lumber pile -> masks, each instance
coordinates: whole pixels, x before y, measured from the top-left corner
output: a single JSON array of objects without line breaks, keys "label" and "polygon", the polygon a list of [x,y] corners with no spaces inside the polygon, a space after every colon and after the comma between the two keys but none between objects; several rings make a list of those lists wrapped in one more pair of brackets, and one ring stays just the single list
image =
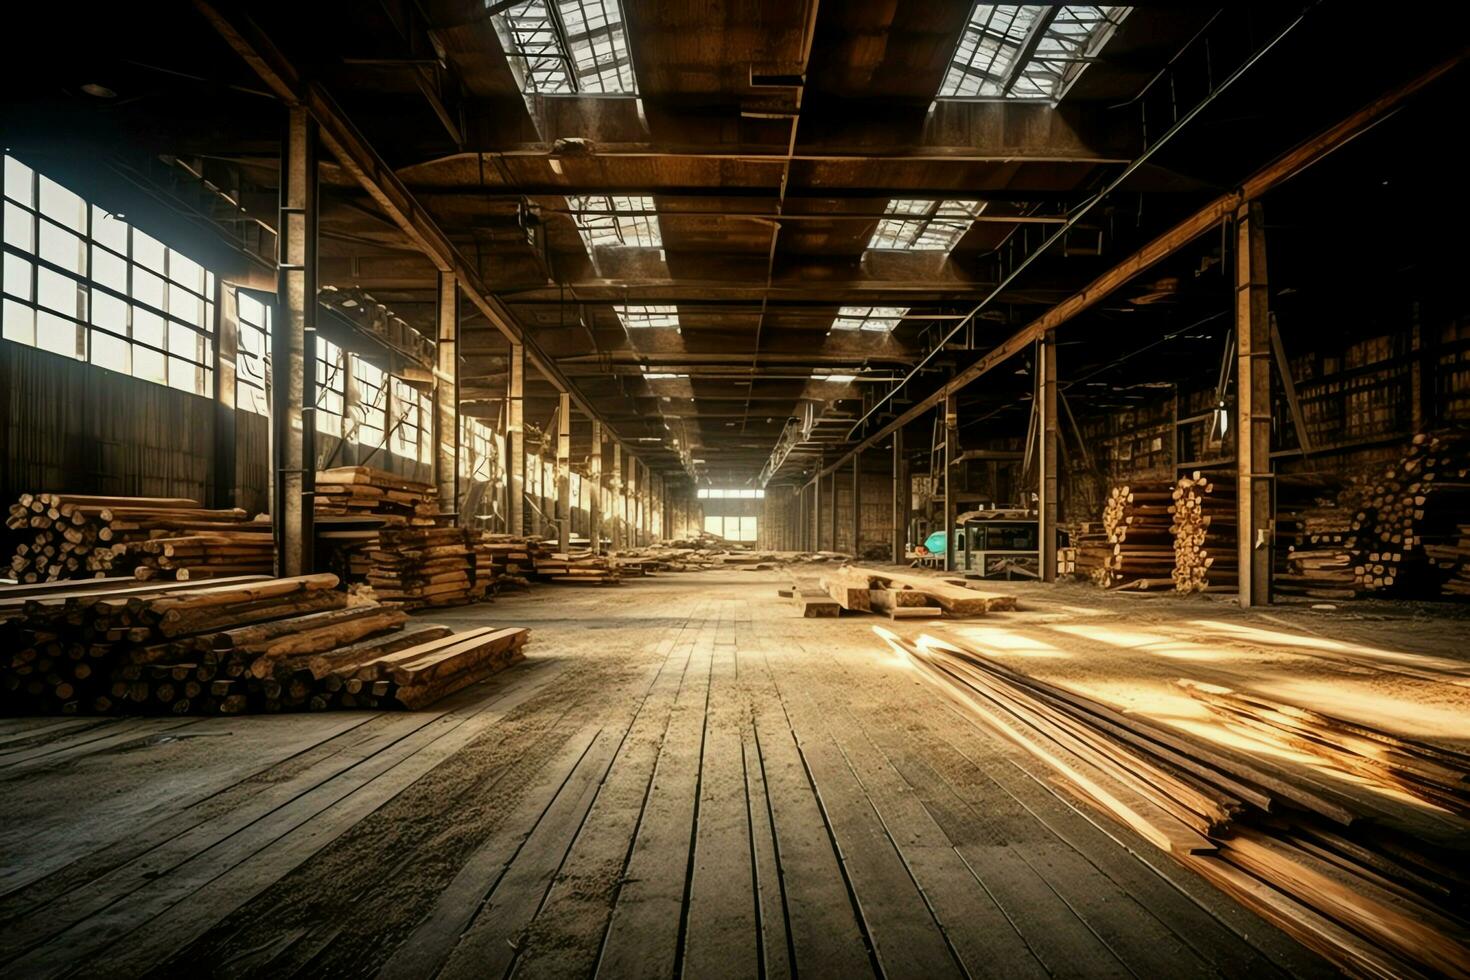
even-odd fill
[{"label": "lumber pile", "polygon": [[481,630],[455,636],[439,625],[404,628],[408,617],[401,609],[352,597],[338,589],[335,575],[321,574],[282,579],[243,576],[206,582],[145,582],[124,578],[0,589],[0,707],[7,713],[109,714],[114,713],[228,714],[338,708],[418,707],[519,660],[528,630]]},{"label": "lumber pile", "polygon": [[1362,483],[1346,485],[1321,483],[1315,486],[1301,478],[1285,479],[1278,477],[1277,559],[1272,588],[1279,593],[1323,600],[1351,599],[1358,593],[1352,550],[1356,543],[1355,519],[1361,503]]},{"label": "lumber pile", "polygon": [[476,546],[478,556],[489,559],[497,582],[524,586],[529,582],[528,576],[534,573],[535,562],[549,554],[549,550],[540,537],[488,532],[482,532]]},{"label": "lumber pile", "polygon": [[482,600],[493,581],[493,573],[482,570],[479,552],[479,533],[455,527],[397,527],[378,530],[374,544],[368,546],[367,557],[372,563],[365,580],[378,598],[411,609],[460,605]]},{"label": "lumber pile", "polygon": [[1093,570],[1094,582],[1103,587],[1148,591],[1172,587],[1175,558],[1170,528],[1174,486],[1161,480],[1112,487],[1105,501],[1101,521],[1106,543],[1101,569]]},{"label": "lumber pile", "polygon": [[937,607],[950,616],[977,616],[998,611],[1011,611],[1017,609],[1015,596],[1006,594],[981,591],[937,577],[891,569],[860,566],[846,566],[843,581],[866,581],[866,590],[910,590],[923,596],[926,604]]},{"label": "lumber pile", "polygon": [[1067,574],[1101,585],[1108,584],[1111,577],[1108,567],[1112,553],[1111,544],[1101,522],[1084,522],[1070,531],[1069,538],[1071,542],[1069,559],[1067,563]]},{"label": "lumber pile", "polygon": [[152,531],[153,537],[113,545],[114,568],[132,568],[137,580],[192,580],[254,574],[269,575],[274,571],[274,540],[269,523],[257,525],[242,524],[240,530],[225,532],[196,532],[175,534],[165,531]]},{"label": "lumber pile", "polygon": [[1203,685],[1184,685],[1239,731],[1262,732],[1349,772],[1449,806],[1452,812],[1426,810],[1417,824],[1395,822],[1301,768],[1278,764],[1278,755],[1211,741],[1028,676],[967,647],[923,636],[913,643],[889,632],[884,638],[948,699],[1052,772],[1060,788],[1126,826],[1350,974],[1382,977],[1464,975],[1470,959],[1470,930],[1464,917],[1470,825],[1462,816],[1470,755],[1396,736],[1272,700]]},{"label": "lumber pile", "polygon": [[[553,583],[577,585],[619,585],[625,572],[612,564],[609,558],[587,554],[574,556],[564,553],[553,552],[539,554],[532,558],[533,573],[540,580]],[[642,574],[642,568],[628,567],[626,574]]]},{"label": "lumber pile", "polygon": [[[216,574],[239,574],[256,570],[255,554],[233,553],[235,547],[249,549],[253,540],[236,537],[259,530],[240,509],[211,510],[188,498],[156,498],[44,493],[25,493],[8,508],[8,576],[26,584],[112,575],[140,566],[157,570],[218,566]],[[205,545],[199,542],[180,542],[176,561],[163,565],[146,561],[163,555],[142,549],[145,541],[196,536],[212,538],[237,538],[231,545]],[[250,566],[238,572],[227,570],[232,566]]]},{"label": "lumber pile", "polygon": [[323,516],[372,516],[381,520],[385,526],[401,527],[416,526],[433,526],[439,514],[436,489],[433,485],[410,480],[388,472],[365,466],[344,466],[316,472],[315,478],[314,513]]},{"label": "lumber pile", "polygon": [[1470,448],[1463,437],[1454,433],[1430,434],[1417,434],[1396,461],[1363,487],[1362,505],[1354,517],[1355,538],[1352,549],[1356,585],[1362,592],[1421,597],[1438,596],[1446,580],[1454,577],[1459,565],[1459,525],[1470,522]]},{"label": "lumber pile", "polygon": [[1172,576],[1176,592],[1187,593],[1229,591],[1236,588],[1238,579],[1237,522],[1237,495],[1233,479],[1223,474],[1212,479],[1196,471],[1192,475],[1179,478],[1172,494],[1173,502],[1171,506],[1174,565]]},{"label": "lumber pile", "polygon": [[817,578],[809,576],[793,576],[792,584],[789,589],[779,590],[779,594],[793,599],[800,613],[803,618],[833,618],[840,615],[842,608],[839,603],[832,599],[825,588]]}]

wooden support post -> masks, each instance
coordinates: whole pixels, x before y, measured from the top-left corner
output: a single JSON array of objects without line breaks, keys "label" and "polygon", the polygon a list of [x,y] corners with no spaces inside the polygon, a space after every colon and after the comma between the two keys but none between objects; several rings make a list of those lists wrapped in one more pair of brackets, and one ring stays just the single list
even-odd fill
[{"label": "wooden support post", "polygon": [[1237,343],[1236,390],[1238,491],[1238,595],[1241,608],[1269,604],[1274,520],[1270,448],[1272,411],[1270,322],[1264,217],[1259,200],[1243,205],[1236,215],[1236,327]]},{"label": "wooden support post", "polygon": [[957,542],[954,528],[956,517],[957,499],[954,486],[954,469],[958,455],[957,442],[957,403],[955,395],[948,395],[943,402],[943,498],[942,529],[945,535],[944,569],[951,572],[956,569],[955,554]]},{"label": "wooden support post", "polygon": [[820,474],[812,482],[813,500],[811,511],[812,517],[812,526],[811,530],[812,540],[812,552],[818,552],[822,551],[821,528],[821,479]]},{"label": "wooden support post", "polygon": [[213,482],[212,507],[224,509],[236,507],[237,465],[236,411],[237,407],[236,366],[238,355],[238,292],[233,286],[227,287],[216,277],[215,307],[218,312],[215,351],[215,418],[213,448]]},{"label": "wooden support post", "polygon": [[828,507],[829,513],[828,519],[830,538],[830,550],[838,551],[838,515],[837,510],[838,486],[839,480],[838,475],[835,471],[831,476],[829,487]]},{"label": "wooden support post", "polygon": [[807,502],[807,488],[803,485],[799,490],[797,496],[797,521],[795,546],[797,550],[804,551],[810,550],[807,545],[808,537]]},{"label": "wooden support post", "polygon": [[510,360],[508,378],[509,389],[507,399],[507,502],[508,532],[519,536],[525,533],[525,511],[526,477],[524,415],[524,384],[525,364],[524,347],[513,342],[510,346]]},{"label": "wooden support post", "polygon": [[456,524],[460,523],[459,424],[458,344],[459,338],[458,282],[452,272],[438,273],[436,367],[434,378],[434,468],[441,512],[453,514]]},{"label": "wooden support post", "polygon": [[591,448],[588,462],[589,494],[589,536],[592,542],[591,549],[593,554],[602,554],[604,550],[603,543],[603,423],[595,418],[592,422]]},{"label": "wooden support post", "polygon": [[853,454],[851,501],[852,512],[851,517],[851,553],[855,559],[860,558],[861,504],[861,452]]},{"label": "wooden support post", "polygon": [[892,538],[891,559],[893,564],[903,564],[907,556],[907,539],[910,504],[910,490],[908,469],[904,449],[904,435],[902,427],[892,432],[892,461],[893,477],[892,500]]},{"label": "wooden support post", "polygon": [[274,475],[272,509],[277,571],[280,576],[297,576],[313,572],[313,500],[315,465],[315,376],[317,292],[317,127],[305,108],[298,106],[289,109],[280,169],[278,231],[278,315],[272,320],[272,470]]},{"label": "wooden support post", "polygon": [[1041,443],[1037,458],[1039,462],[1038,491],[1038,538],[1040,574],[1043,582],[1055,582],[1057,575],[1057,535],[1059,479],[1058,438],[1058,394],[1055,331],[1047,331],[1037,345],[1038,403],[1040,414],[1038,432]]},{"label": "wooden support post", "polygon": [[570,496],[570,480],[571,406],[569,393],[562,392],[559,397],[557,439],[556,482],[558,534],[559,550],[563,553],[569,552],[572,514],[572,504]]}]

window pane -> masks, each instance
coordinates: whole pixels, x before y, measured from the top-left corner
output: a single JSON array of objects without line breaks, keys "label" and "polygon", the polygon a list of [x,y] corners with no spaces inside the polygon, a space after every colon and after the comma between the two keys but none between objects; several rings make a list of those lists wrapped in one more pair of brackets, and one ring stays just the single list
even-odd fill
[{"label": "window pane", "polygon": [[161,243],[135,228],[132,231],[132,257],[134,261],[141,264],[158,273],[162,274],[165,270],[165,248]]},{"label": "window pane", "polygon": [[93,332],[90,337],[90,359],[93,364],[122,373],[130,373],[131,367],[130,346],[125,339],[101,332]]},{"label": "window pane", "polygon": [[80,197],[41,174],[39,182],[40,213],[78,232],[86,232],[86,206]]},{"label": "window pane", "polygon": [[128,227],[125,221],[113,217],[103,209],[93,206],[92,211],[91,239],[122,255],[127,255],[127,235]]},{"label": "window pane", "polygon": [[36,347],[74,358],[78,358],[78,345],[79,325],[42,310],[37,312],[36,331]]},{"label": "window pane", "polygon": [[34,252],[34,218],[30,213],[11,202],[7,201],[4,208],[4,242],[26,252]]},{"label": "window pane", "polygon": [[92,278],[98,283],[121,293],[127,293],[127,264],[124,259],[105,250],[94,246],[91,251],[92,265]]},{"label": "window pane", "polygon": [[191,294],[180,286],[170,283],[168,287],[168,312],[175,317],[189,323],[200,327],[204,326],[203,309],[203,301],[198,297]]},{"label": "window pane", "polygon": [[723,518],[719,516],[705,516],[705,531],[718,536],[723,536]]},{"label": "window pane", "polygon": [[5,253],[3,269],[3,288],[6,293],[27,300],[32,299],[32,263],[11,253]]},{"label": "window pane", "polygon": [[33,346],[35,342],[34,323],[35,312],[32,307],[7,298],[3,302],[3,309],[0,309],[0,332],[5,339]]},{"label": "window pane", "polygon": [[152,312],[135,306],[133,310],[132,321],[132,336],[134,340],[148,344],[160,349],[164,348],[164,322],[162,317]]},{"label": "window pane", "polygon": [[169,249],[169,262],[168,271],[170,279],[196,293],[202,293],[204,286],[204,270],[200,265],[173,249]]},{"label": "window pane", "polygon": [[171,387],[184,391],[198,394],[202,392],[202,370],[195,365],[171,356],[168,361],[168,382]]},{"label": "window pane", "polygon": [[71,272],[81,275],[86,275],[85,251],[82,238],[46,220],[41,220],[39,224],[40,240],[39,254],[44,259]]},{"label": "window pane", "polygon": [[136,266],[133,270],[132,296],[139,301],[159,309],[164,309],[164,280],[160,277],[146,271]]},{"label": "window pane", "polygon": [[29,205],[33,205],[32,192],[32,171],[17,160],[7,156],[4,160],[4,190],[5,196]]},{"label": "window pane", "polygon": [[202,361],[202,338],[188,327],[171,321],[168,325],[168,347],[169,353],[196,362]]},{"label": "window pane", "polygon": [[37,284],[39,305],[74,318],[85,318],[85,310],[77,280],[42,267],[38,272]]},{"label": "window pane", "polygon": [[127,337],[127,321],[128,307],[125,301],[98,290],[91,295],[91,322],[96,326],[124,337]]},{"label": "window pane", "polygon": [[133,376],[140,379],[162,384],[166,381],[165,355],[142,347],[135,346],[132,353]]},{"label": "window pane", "polygon": [[239,319],[258,327],[264,325],[265,307],[257,300],[242,292],[237,292],[237,311]]}]

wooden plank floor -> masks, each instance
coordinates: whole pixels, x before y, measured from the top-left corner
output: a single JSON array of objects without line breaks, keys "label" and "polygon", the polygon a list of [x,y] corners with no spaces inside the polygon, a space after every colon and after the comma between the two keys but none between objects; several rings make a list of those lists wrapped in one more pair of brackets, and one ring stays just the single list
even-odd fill
[{"label": "wooden plank floor", "polygon": [[889,655],[867,619],[801,620],[761,575],[704,573],[643,579],[616,589],[553,588],[431,618],[453,624],[525,624],[535,631],[526,664],[423,712],[186,720],[0,720],[0,959],[8,976],[265,975],[440,977],[1149,976],[1326,975],[1324,964],[1121,829],[1075,806],[1025,759],[962,718]]}]

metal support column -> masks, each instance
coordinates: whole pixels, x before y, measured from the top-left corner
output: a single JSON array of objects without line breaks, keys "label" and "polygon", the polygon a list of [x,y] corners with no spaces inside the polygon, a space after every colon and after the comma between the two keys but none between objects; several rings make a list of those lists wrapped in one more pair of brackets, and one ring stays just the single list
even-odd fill
[{"label": "metal support column", "polygon": [[278,315],[272,320],[272,470],[274,475],[272,509],[277,573],[284,576],[302,575],[313,571],[313,500],[315,465],[315,361],[317,294],[317,129],[306,108],[289,108],[280,169],[278,257]]},{"label": "metal support column", "polygon": [[1055,333],[1049,330],[1037,344],[1038,398],[1039,418],[1038,433],[1041,443],[1037,458],[1039,462],[1038,489],[1038,538],[1040,574],[1043,582],[1055,582],[1057,574],[1057,534],[1059,481],[1058,394]]},{"label": "metal support column", "polygon": [[851,501],[852,512],[851,517],[851,552],[855,560],[860,558],[861,504],[861,451],[853,454]]},{"label": "metal support column", "polygon": [[460,439],[458,362],[459,318],[457,281],[454,273],[442,272],[438,273],[436,368],[434,379],[434,468],[441,512],[453,514],[456,523],[460,523],[459,443]]},{"label": "metal support column", "polygon": [[892,432],[892,461],[893,477],[892,500],[892,536],[891,559],[894,564],[903,564],[907,556],[906,548],[910,507],[910,486],[908,470],[904,449],[904,435],[901,427]]},{"label": "metal support column", "polygon": [[510,344],[510,352],[507,427],[507,484],[509,533],[519,535],[525,534],[525,520],[524,499],[526,491],[524,413],[524,387],[525,365],[524,347],[519,344]]},{"label": "metal support column", "polygon": [[1241,608],[1269,604],[1274,519],[1270,449],[1272,406],[1270,387],[1271,371],[1271,350],[1265,228],[1261,203],[1253,200],[1240,208],[1236,215],[1236,311],[1237,361],[1236,369],[1237,461],[1238,600]]},{"label": "metal support column", "polygon": [[570,478],[571,410],[570,395],[564,392],[559,395],[557,441],[556,478],[558,534],[559,551],[567,553],[570,547],[571,519]]},{"label": "metal support column", "polygon": [[213,451],[213,482],[212,507],[229,508],[236,506],[237,468],[236,410],[237,406],[236,369],[238,354],[238,292],[232,287],[226,288],[217,278],[215,295],[218,323],[215,350],[215,417]]},{"label": "metal support column", "polygon": [[943,402],[943,481],[944,491],[943,500],[942,529],[945,535],[944,569],[953,572],[956,568],[955,555],[957,541],[954,531],[957,501],[954,485],[954,468],[958,454],[957,443],[957,403],[954,395],[948,395]]},{"label": "metal support column", "polygon": [[603,423],[595,418],[592,422],[591,447],[588,460],[589,494],[589,537],[592,541],[591,548],[593,554],[601,554],[603,550]]}]

